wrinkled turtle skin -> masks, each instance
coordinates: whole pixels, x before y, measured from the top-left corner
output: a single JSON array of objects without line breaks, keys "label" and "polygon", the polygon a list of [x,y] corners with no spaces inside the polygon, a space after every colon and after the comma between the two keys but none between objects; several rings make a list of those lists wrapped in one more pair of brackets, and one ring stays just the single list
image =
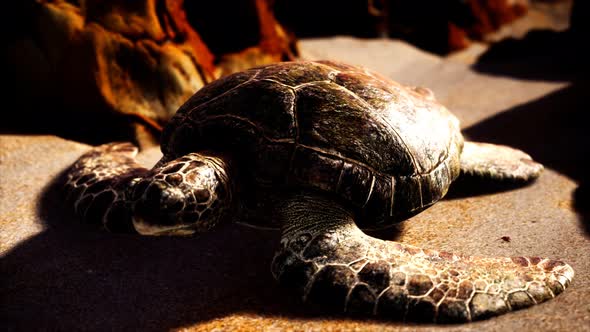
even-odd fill
[{"label": "wrinkled turtle skin", "polygon": [[360,229],[385,227],[414,215],[442,198],[457,176],[495,181],[526,182],[538,177],[543,168],[525,153],[505,146],[463,141],[457,118],[436,101],[429,89],[405,87],[366,69],[335,62],[286,62],[248,70],[213,82],[196,93],[177,112],[165,129],[162,138],[163,157],[150,171],[135,162],[136,149],[128,143],[112,143],[95,148],[80,158],[70,169],[66,186],[67,198],[84,221],[103,225],[106,230],[136,232],[146,235],[184,235],[206,232],[230,213],[234,218],[254,214],[249,223],[282,228],[281,243],[271,265],[272,273],[279,282],[302,295],[304,301],[332,311],[379,316],[392,319],[444,322],[465,322],[489,317],[542,302],[562,292],[575,274],[570,266],[560,261],[537,257],[490,258],[452,254],[374,238],[363,233]]}]

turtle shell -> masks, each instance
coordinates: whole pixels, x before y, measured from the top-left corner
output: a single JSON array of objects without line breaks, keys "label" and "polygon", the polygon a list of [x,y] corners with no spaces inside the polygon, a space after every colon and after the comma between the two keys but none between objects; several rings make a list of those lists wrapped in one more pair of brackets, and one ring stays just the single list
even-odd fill
[{"label": "turtle shell", "polygon": [[259,188],[310,188],[331,193],[347,202],[358,211],[372,216],[363,219],[367,226],[381,226],[389,221],[403,220],[439,200],[459,173],[459,158],[463,143],[458,120],[423,89],[408,88],[366,69],[340,63],[323,61],[319,62],[285,62],[252,69],[225,77],[202,88],[179,109],[164,131],[162,139],[162,151],[167,159],[198,151],[216,151],[231,155],[243,180]]}]

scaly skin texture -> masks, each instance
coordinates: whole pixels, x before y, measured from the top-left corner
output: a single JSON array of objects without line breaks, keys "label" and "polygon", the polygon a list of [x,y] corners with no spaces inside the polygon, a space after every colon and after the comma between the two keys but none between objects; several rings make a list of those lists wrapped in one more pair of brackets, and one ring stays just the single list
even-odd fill
[{"label": "scaly skin texture", "polygon": [[335,310],[412,321],[461,322],[477,320],[533,305],[552,298],[563,291],[569,285],[574,274],[573,269],[563,262],[536,257],[489,258],[458,255],[440,251],[420,249],[414,246],[372,238],[364,234],[356,225],[350,212],[333,201],[313,194],[292,196],[279,211],[285,221],[281,246],[273,261],[272,272],[276,279],[285,286],[296,288],[302,295],[305,301]]},{"label": "scaly skin texture", "polygon": [[475,142],[466,141],[461,154],[461,173],[468,176],[480,178],[485,178],[496,181],[526,182],[538,177],[543,170],[543,166],[532,159],[529,155],[522,151],[505,146],[487,143]]},{"label": "scaly skin texture", "polygon": [[136,147],[128,143],[111,143],[94,148],[80,157],[74,165],[69,169],[65,186],[66,200],[73,204],[75,213],[86,223],[101,225],[107,230],[119,232],[133,232],[130,213],[131,203],[127,201],[128,193],[132,182],[141,177],[148,175],[149,171],[136,162],[135,157],[138,151]]},{"label": "scaly skin texture", "polygon": [[212,228],[223,216],[231,205],[231,189],[226,165],[221,158],[192,153],[171,161],[159,163],[150,171],[137,163],[134,158],[138,149],[129,143],[110,143],[93,149],[82,156],[70,169],[65,187],[68,201],[73,202],[75,211],[86,222],[94,224],[102,224],[106,230],[120,232],[136,232],[146,235],[186,235]]}]

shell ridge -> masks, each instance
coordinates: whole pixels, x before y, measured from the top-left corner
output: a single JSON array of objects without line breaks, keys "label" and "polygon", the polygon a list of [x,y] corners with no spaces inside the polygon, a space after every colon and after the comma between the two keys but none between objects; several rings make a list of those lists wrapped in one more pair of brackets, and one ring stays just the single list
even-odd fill
[{"label": "shell ridge", "polygon": [[184,113],[191,113],[196,109],[200,107],[204,106],[220,98],[241,87],[251,82],[256,79],[259,74],[260,70],[256,70],[256,72],[247,80],[233,87],[214,97],[189,109],[183,112]]},{"label": "shell ridge", "polygon": [[281,143],[297,143],[293,138],[273,138],[269,137],[265,134],[263,129],[261,129],[259,125],[246,118],[233,114],[220,114],[218,115],[211,115],[207,116],[205,120],[197,121],[192,119],[190,120],[193,124],[198,125],[209,122],[212,120],[227,118],[231,118],[242,122],[247,124],[257,130],[260,134],[262,138],[270,142]]},{"label": "shell ridge", "polygon": [[376,109],[365,100],[352,91],[334,81],[330,80],[330,82],[337,86],[337,87],[345,92],[364,105],[374,113],[382,122],[386,124],[398,139],[403,146],[407,154],[409,155],[412,162],[413,166],[416,171],[418,170],[417,163],[415,159],[413,154],[406,143],[398,132],[391,124],[388,120],[376,111]]}]

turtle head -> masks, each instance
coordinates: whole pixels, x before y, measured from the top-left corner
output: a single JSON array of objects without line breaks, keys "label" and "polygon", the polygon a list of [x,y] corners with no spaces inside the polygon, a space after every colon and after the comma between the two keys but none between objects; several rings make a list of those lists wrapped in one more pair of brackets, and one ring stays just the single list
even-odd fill
[{"label": "turtle head", "polygon": [[204,156],[200,154],[192,153],[167,163],[153,170],[150,175],[140,179],[132,184],[131,193],[133,209],[132,223],[137,232],[144,235],[188,235],[209,230],[219,222],[230,205],[230,194],[226,166],[219,158]]}]

